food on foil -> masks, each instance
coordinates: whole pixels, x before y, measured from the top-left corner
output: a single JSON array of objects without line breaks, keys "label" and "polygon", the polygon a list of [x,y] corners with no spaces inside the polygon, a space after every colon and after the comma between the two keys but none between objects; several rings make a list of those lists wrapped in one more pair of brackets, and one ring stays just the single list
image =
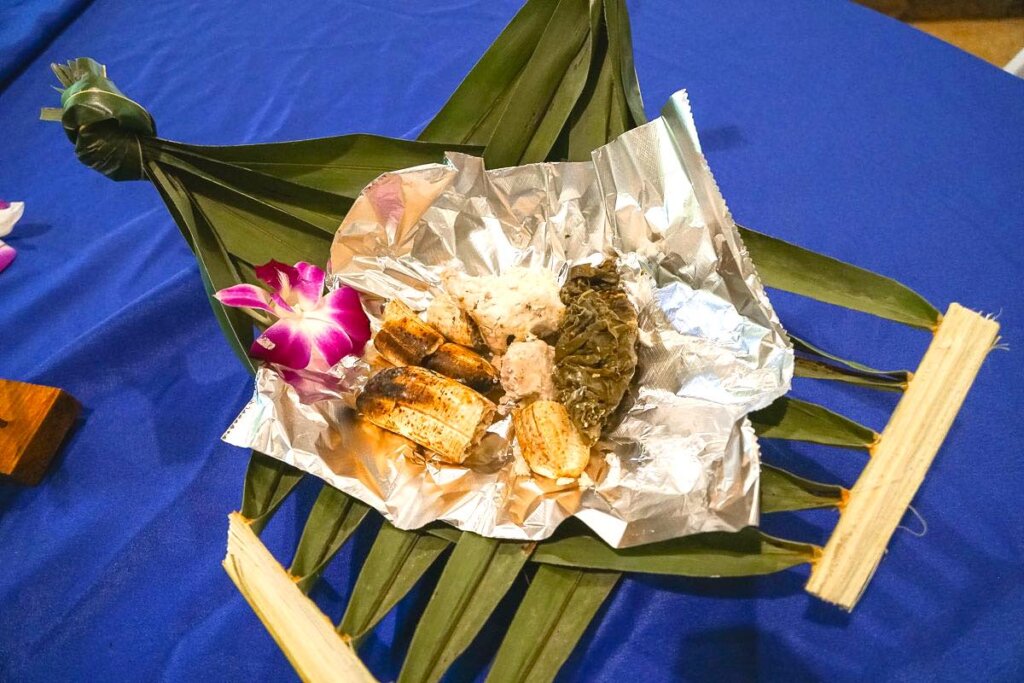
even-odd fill
[{"label": "food on foil", "polygon": [[443,279],[448,293],[476,324],[487,346],[496,354],[504,353],[511,342],[550,334],[557,330],[565,313],[565,307],[559,297],[559,286],[554,273],[549,270],[540,268],[513,267],[498,275],[471,276],[453,271],[446,273]]},{"label": "food on foil", "polygon": [[420,320],[414,312],[398,300],[391,300],[385,307],[382,327],[373,338],[374,348],[384,359],[394,365],[400,366],[420,364],[426,357],[436,352],[445,342],[444,337],[437,331]]},{"label": "food on foil", "polygon": [[542,476],[556,479],[564,477],[578,478],[584,471],[590,459],[590,448],[585,442],[571,420],[566,407],[556,401],[546,400],[537,400],[513,411],[513,427],[523,456],[532,471]]},{"label": "food on foil", "polygon": [[495,411],[495,405],[479,393],[457,381],[427,369],[412,366],[385,369],[372,376],[356,400],[356,406],[361,415],[378,426],[401,435],[438,455],[443,461],[460,465],[466,458],[472,445],[478,442],[492,421]]},{"label": "food on foil", "polygon": [[500,362],[500,380],[507,399],[515,401],[531,398],[542,399],[552,399],[556,396],[553,378],[555,351],[551,345],[539,339],[512,342]]},{"label": "food on foil", "polygon": [[435,328],[451,342],[468,347],[478,347],[483,345],[483,340],[475,324],[465,311],[459,307],[455,301],[444,292],[438,292],[426,310],[426,322]]},{"label": "food on foil", "polygon": [[477,391],[485,394],[496,388],[499,383],[499,377],[497,369],[475,351],[460,345],[449,342],[445,342],[432,354],[423,360],[422,366],[438,373],[454,379]]},{"label": "food on foil", "polygon": [[[544,163],[487,171],[484,160],[452,152],[447,162],[388,173],[364,190],[338,230],[331,251],[329,287],[352,287],[364,294],[375,333],[384,322],[382,304],[398,298],[450,342],[474,350],[501,372],[512,349],[507,340],[492,334],[493,350],[474,337],[476,325],[452,290],[440,297],[452,268],[468,274],[449,277],[453,284],[488,274],[487,288],[503,294],[509,264],[543,266],[549,296],[578,263],[597,264],[614,249],[622,286],[640,316],[640,371],[620,359],[604,361],[622,366],[619,389],[633,374],[627,396],[616,390],[606,404],[619,406],[606,423],[578,488],[551,484],[528,466],[513,428],[513,412],[535,401],[557,400],[572,418],[574,407],[560,395],[497,396],[500,386],[485,395],[497,405],[494,421],[463,464],[449,465],[403,437],[388,433],[349,410],[372,375],[391,365],[370,344],[363,358],[348,358],[331,369],[337,387],[314,402],[270,365],[258,369],[256,393],[224,438],[231,443],[264,452],[323,479],[379,510],[400,529],[414,529],[439,520],[488,537],[534,541],[549,537],[563,520],[575,516],[613,547],[624,548],[701,532],[737,530],[758,521],[758,444],[746,414],[787,393],[793,370],[793,353],[704,160],[687,98],[679,92],[665,109],[665,116],[633,129],[594,152],[590,162]],[[571,330],[582,318],[577,310],[567,323],[535,338],[554,346],[564,326],[563,353]],[[566,357],[584,374],[580,348]],[[621,325],[632,338],[632,324]]]},{"label": "food on foil", "polygon": [[560,295],[567,308],[556,339],[554,383],[557,391],[556,397],[567,408],[572,420],[589,443],[594,443],[621,402],[636,369],[638,328],[637,313],[620,285],[620,277],[613,259],[605,259],[599,266],[581,265],[572,268]]},{"label": "food on foil", "polygon": [[[531,472],[549,478],[579,478],[589,462],[590,449],[621,400],[636,366],[637,315],[620,285],[615,260],[607,259],[598,266],[583,265],[573,268],[565,285],[559,289],[554,273],[547,269],[517,267],[500,276],[473,277],[448,271],[442,278],[452,296],[440,292],[426,311],[426,322],[400,300],[389,301],[385,307],[382,326],[373,341],[374,351],[395,367],[382,370],[371,378],[357,401],[358,410],[374,424],[401,434],[452,464],[460,464],[499,411],[486,396],[502,395],[501,406],[511,407],[513,435]],[[455,338],[472,343],[479,333],[494,354],[494,364],[469,346],[445,340]],[[537,336],[541,333],[558,337],[555,347]]]}]

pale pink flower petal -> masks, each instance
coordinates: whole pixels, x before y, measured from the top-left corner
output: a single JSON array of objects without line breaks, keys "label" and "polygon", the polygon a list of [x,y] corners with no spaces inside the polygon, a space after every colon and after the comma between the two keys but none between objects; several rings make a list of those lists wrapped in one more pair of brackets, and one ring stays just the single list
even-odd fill
[{"label": "pale pink flower petal", "polygon": [[4,206],[0,206],[0,238],[7,236],[12,230],[15,224],[19,221],[23,214],[24,206],[24,202],[3,202]]},{"label": "pale pink flower petal", "polygon": [[15,258],[17,254],[16,250],[12,247],[0,241],[0,273],[7,268]]},{"label": "pale pink flower petal", "polygon": [[400,223],[405,209],[402,191],[402,181],[400,176],[392,174],[386,174],[381,176],[368,187],[364,192],[371,204],[381,224],[385,225],[387,230],[395,230]]},{"label": "pale pink flower petal", "polygon": [[312,305],[319,301],[323,293],[325,278],[325,273],[323,269],[315,265],[305,262],[299,262],[294,266],[299,276],[298,282],[292,282],[292,287],[298,294],[302,303]]},{"label": "pale pink flower petal", "polygon": [[243,307],[262,310],[277,314],[273,307],[270,295],[267,291],[254,285],[246,284],[239,284],[219,291],[214,294],[215,298],[225,305],[233,307]]}]

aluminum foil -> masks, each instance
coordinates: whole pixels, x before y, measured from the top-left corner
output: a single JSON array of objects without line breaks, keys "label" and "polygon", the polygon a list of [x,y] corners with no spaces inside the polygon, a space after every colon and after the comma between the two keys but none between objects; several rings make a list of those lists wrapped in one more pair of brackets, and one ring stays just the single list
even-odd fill
[{"label": "aluminum foil", "polygon": [[373,506],[399,528],[414,529],[436,520],[491,537],[527,540],[546,539],[568,516],[576,516],[613,547],[626,547],[706,531],[739,529],[758,522],[759,450],[747,415],[788,391],[793,369],[792,348],[767,298],[701,151],[686,95],[682,91],[671,98],[660,118],[630,131],[593,153],[591,162],[539,164],[487,171],[481,159],[450,153],[447,162],[385,174],[365,189],[336,234],[329,266],[331,286],[349,285],[360,290],[375,330],[384,303],[393,297],[422,312],[439,290],[443,270],[454,267],[471,275],[496,274],[514,266],[549,267],[563,282],[570,266],[614,255],[640,324],[639,364],[624,418],[598,445],[581,480],[549,480],[525,472],[507,417],[491,427],[475,455],[462,467],[428,458],[410,442],[361,420],[350,407],[370,368],[360,359],[347,359],[335,369],[340,388],[309,400],[267,366],[258,372],[254,397],[225,434],[225,440],[284,460]]}]

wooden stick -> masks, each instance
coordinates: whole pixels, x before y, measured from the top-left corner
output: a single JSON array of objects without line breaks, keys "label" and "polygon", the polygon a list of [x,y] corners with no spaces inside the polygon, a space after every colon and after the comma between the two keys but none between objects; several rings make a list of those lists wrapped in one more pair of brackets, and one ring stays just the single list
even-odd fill
[{"label": "wooden stick", "polygon": [[223,565],[228,574],[287,657],[302,680],[313,683],[341,681],[363,683],[377,683],[348,643],[336,633],[332,624],[313,602],[302,593],[291,578],[262,543],[238,512],[229,515],[228,549]]},{"label": "wooden stick", "polygon": [[947,434],[985,358],[996,342],[999,324],[953,302],[949,308],[905,393],[892,415],[870,460],[850,492],[848,502],[820,558],[813,567],[806,589],[822,599],[850,611],[856,604],[879,563],[891,537],[922,481]]}]

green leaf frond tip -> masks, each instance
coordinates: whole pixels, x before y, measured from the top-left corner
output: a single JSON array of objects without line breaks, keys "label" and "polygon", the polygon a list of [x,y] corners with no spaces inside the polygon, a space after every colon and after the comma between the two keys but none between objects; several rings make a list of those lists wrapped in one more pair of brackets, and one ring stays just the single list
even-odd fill
[{"label": "green leaf frond tip", "polygon": [[738,577],[773,573],[814,561],[820,553],[820,548],[814,545],[771,537],[752,526],[735,533],[711,532],[622,549],[613,548],[594,536],[585,534],[562,535],[538,545],[531,560],[538,563],[589,569],[696,577]]},{"label": "green leaf frond tip", "polygon": [[784,439],[850,448],[871,449],[881,436],[875,431],[822,406],[790,397],[782,397],[764,409],[751,413],[750,419],[758,436],[762,438]]},{"label": "green leaf frond tip", "polygon": [[[337,630],[357,643],[415,586],[427,571],[453,542],[450,538],[422,531],[407,531],[398,529],[386,521],[380,529],[359,574],[350,599]],[[460,532],[449,527],[457,540]]]},{"label": "green leaf frond tip", "polygon": [[259,452],[253,451],[251,456],[246,474],[241,513],[249,521],[254,533],[259,534],[282,503],[300,481],[304,474],[293,467]]},{"label": "green leaf frond tip", "polygon": [[738,226],[745,245],[765,286],[772,287],[916,327],[935,330],[941,318],[939,311],[923,297],[908,287],[894,280],[828,256],[823,255],[742,226]]},{"label": "green leaf frond tip", "polygon": [[901,391],[906,389],[912,374],[906,370],[887,371],[877,369],[855,361],[845,359],[824,350],[803,339],[790,334],[796,356],[795,374],[798,376],[839,381],[884,390]]},{"label": "green leaf frond tip", "polygon": [[399,683],[439,680],[455,660],[472,642],[511,586],[533,551],[534,544],[495,540],[470,533],[463,533],[456,544],[428,604],[419,620],[398,679]]},{"label": "green leaf frond tip", "polygon": [[488,674],[487,683],[541,683],[553,680],[592,620],[619,580],[621,573],[587,570],[542,564],[535,573],[508,629]]},{"label": "green leaf frond tip", "polygon": [[291,565],[288,571],[303,592],[308,592],[315,584],[326,567],[365,518],[372,508],[325,482],[308,516]]},{"label": "green leaf frond tip", "polygon": [[822,483],[801,477],[782,469],[762,463],[760,485],[760,510],[762,514],[823,508],[840,508],[844,505],[849,492],[840,485]]}]

